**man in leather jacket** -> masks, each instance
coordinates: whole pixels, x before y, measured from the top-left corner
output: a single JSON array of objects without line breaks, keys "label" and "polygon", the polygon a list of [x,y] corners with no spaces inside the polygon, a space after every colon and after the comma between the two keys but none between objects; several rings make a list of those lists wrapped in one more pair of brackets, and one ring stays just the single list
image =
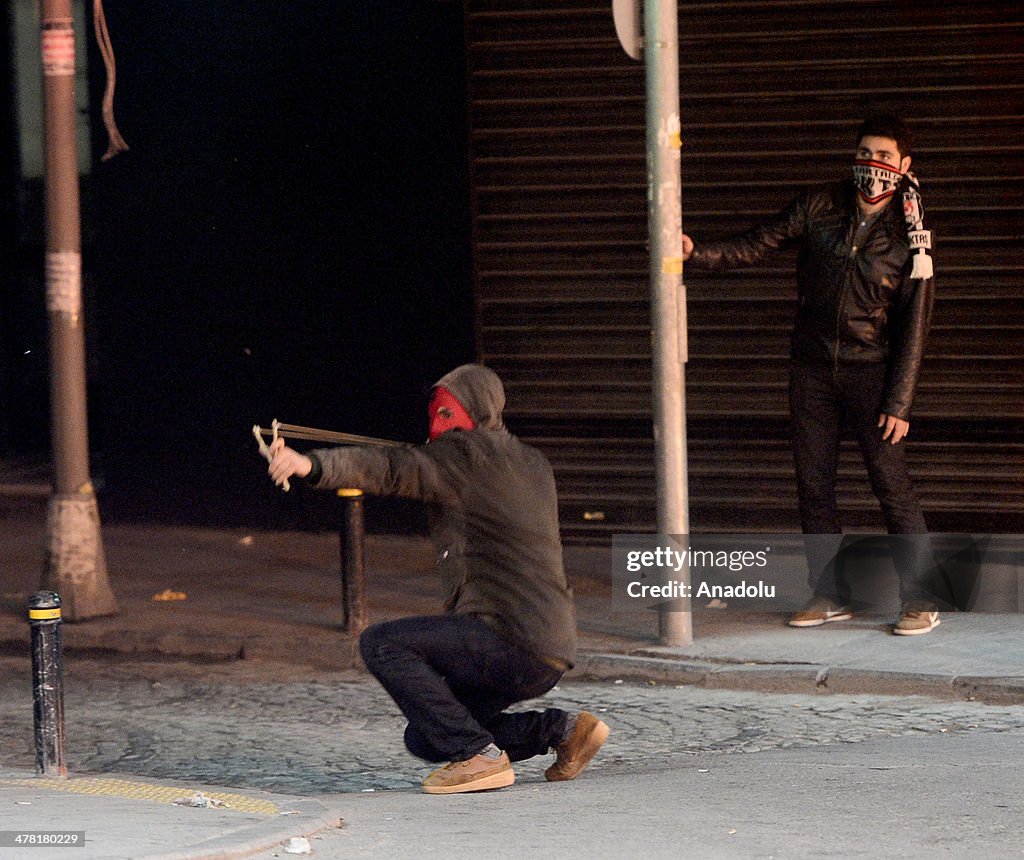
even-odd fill
[{"label": "man in leather jacket", "polygon": [[[931,565],[925,522],[905,464],[903,441],[909,430],[911,409],[930,321],[934,295],[929,234],[921,229],[920,202],[911,168],[911,139],[908,127],[896,116],[869,117],[858,131],[853,180],[805,190],[770,221],[733,238],[700,244],[683,234],[683,256],[689,266],[707,270],[751,265],[768,252],[798,241],[798,304],[791,342],[790,405],[802,530],[807,536],[841,533],[835,488],[839,445],[844,423],[854,432],[890,534],[920,536],[892,539],[904,610],[892,631],[903,636],[927,633],[939,623],[939,614],[922,583]],[[832,566],[808,554],[814,596],[806,608],[789,619],[792,627],[808,627],[851,618],[848,589]]]},{"label": "man in leather jacket", "polygon": [[270,477],[279,485],[294,475],[323,490],[357,486],[371,493],[420,499],[431,505],[432,536],[437,545],[446,614],[399,619],[370,626],[360,637],[360,651],[368,670],[380,681],[409,721],[404,740],[410,753],[428,761],[450,763],[427,776],[422,788],[429,794],[449,794],[505,787],[515,782],[511,762],[555,751],[556,760],[544,773],[551,782],[574,779],[590,761],[608,736],[609,727],[589,712],[570,713],[557,708],[504,713],[511,704],[546,694],[573,664],[576,654],[576,628],[572,594],[563,569],[555,482],[550,464],[539,451],[518,441],[503,425],[504,388],[496,373],[481,365],[467,364],[450,371],[435,384],[429,409],[430,441],[425,445],[378,448],[358,446],[315,450],[302,455],[277,439],[271,447]]}]

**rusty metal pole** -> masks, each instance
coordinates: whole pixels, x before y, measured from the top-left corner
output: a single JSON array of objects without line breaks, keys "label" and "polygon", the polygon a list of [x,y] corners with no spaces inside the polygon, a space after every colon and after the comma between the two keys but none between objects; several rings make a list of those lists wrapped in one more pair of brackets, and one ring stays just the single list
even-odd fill
[{"label": "rusty metal pole", "polygon": [[67,777],[64,748],[63,677],[61,622],[61,600],[59,594],[49,591],[35,592],[29,600],[28,613],[31,635],[34,705],[34,728],[37,774],[46,777]]},{"label": "rusty metal pole", "polygon": [[340,531],[340,551],[343,609],[343,625],[346,632],[358,635],[367,627],[367,612],[364,551],[365,537],[363,502],[363,492],[358,489],[340,489],[336,492],[342,502],[342,519]]},{"label": "rusty metal pole", "polygon": [[75,91],[75,44],[71,0],[40,0],[45,143],[46,257],[46,301],[49,322],[51,429],[54,464],[54,490],[48,509],[47,542],[43,587],[61,593],[65,620],[73,621],[117,613],[117,604],[108,582],[96,499],[89,472],[84,326],[81,295],[81,239]]}]

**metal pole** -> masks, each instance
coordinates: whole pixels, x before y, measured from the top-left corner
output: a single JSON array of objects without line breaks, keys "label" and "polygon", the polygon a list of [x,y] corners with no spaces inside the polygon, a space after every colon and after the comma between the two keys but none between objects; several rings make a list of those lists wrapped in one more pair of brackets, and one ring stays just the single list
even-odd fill
[{"label": "metal pole", "polygon": [[365,539],[363,504],[363,492],[358,489],[340,489],[336,492],[343,502],[342,522],[340,532],[340,550],[343,608],[343,625],[346,632],[360,634],[367,626],[364,548]]},{"label": "metal pole", "polygon": [[[678,9],[677,0],[645,0],[643,23],[643,47],[647,94],[647,122],[648,199],[653,368],[653,400],[658,529],[664,535],[687,535],[689,531],[685,413],[686,301],[682,280],[681,210]],[[692,613],[663,609],[659,616],[659,638],[662,645],[679,646],[692,643]],[[689,569],[681,571],[675,578],[689,584]]]},{"label": "metal pole", "polygon": [[117,613],[117,605],[109,586],[99,527],[99,515],[89,471],[84,333],[82,316],[79,185],[76,134],[75,73],[75,48],[71,0],[40,0],[43,73],[47,250],[46,255],[46,298],[50,332],[51,428],[55,484],[48,511],[48,540],[43,585],[63,594],[65,618],[71,621]]},{"label": "metal pole", "polygon": [[28,612],[31,634],[34,704],[34,721],[37,774],[47,777],[67,777],[64,750],[63,687],[63,672],[61,642],[61,598],[56,592],[39,591],[29,599]]}]

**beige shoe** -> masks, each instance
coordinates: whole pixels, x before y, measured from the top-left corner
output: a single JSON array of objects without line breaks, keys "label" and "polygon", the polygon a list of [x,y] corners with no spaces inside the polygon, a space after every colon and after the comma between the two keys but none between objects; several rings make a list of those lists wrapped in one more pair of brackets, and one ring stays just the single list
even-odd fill
[{"label": "beige shoe", "polygon": [[583,711],[578,716],[572,732],[556,749],[557,761],[544,772],[548,781],[561,781],[575,779],[589,763],[603,745],[610,733],[609,726],[589,712]]},{"label": "beige shoe", "polygon": [[931,604],[923,603],[908,603],[904,607],[898,620],[893,629],[894,635],[921,635],[929,632],[940,624],[939,612]]},{"label": "beige shoe", "polygon": [[422,783],[422,788],[425,793],[436,794],[446,794],[470,792],[501,788],[512,785],[516,779],[507,753],[502,752],[500,758],[492,759],[479,754],[469,759],[450,763],[432,772]]},{"label": "beige shoe", "polygon": [[789,626],[798,628],[820,626],[829,622],[848,620],[854,615],[848,606],[842,606],[827,598],[817,596],[812,598],[804,609],[794,614],[788,621]]}]

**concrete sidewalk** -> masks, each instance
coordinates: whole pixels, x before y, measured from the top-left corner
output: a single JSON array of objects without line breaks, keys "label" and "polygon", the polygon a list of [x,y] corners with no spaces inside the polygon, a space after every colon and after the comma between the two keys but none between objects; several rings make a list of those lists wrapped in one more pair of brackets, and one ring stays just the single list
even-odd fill
[{"label": "concrete sidewalk", "polygon": [[0,856],[15,856],[15,848],[32,847],[26,855],[39,860],[62,860],[66,858],[132,858],[136,860],[183,860],[242,857],[341,825],[342,807],[332,801],[153,780],[136,777],[70,775],[68,779],[42,779],[30,773],[0,770]]}]

